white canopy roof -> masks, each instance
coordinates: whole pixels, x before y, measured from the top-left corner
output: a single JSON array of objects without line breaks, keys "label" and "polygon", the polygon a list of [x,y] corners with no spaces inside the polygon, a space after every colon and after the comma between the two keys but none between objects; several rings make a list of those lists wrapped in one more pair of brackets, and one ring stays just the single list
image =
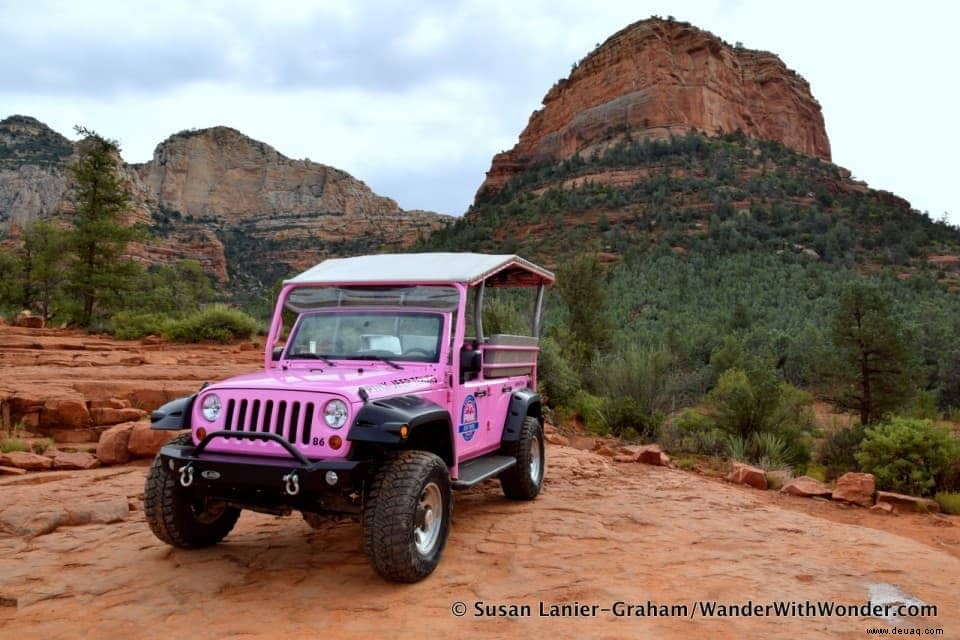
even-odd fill
[{"label": "white canopy roof", "polygon": [[360,285],[365,284],[416,284],[460,282],[470,285],[475,284],[497,273],[497,277],[488,284],[504,286],[533,286],[541,283],[552,284],[555,278],[553,273],[515,255],[494,255],[470,253],[412,253],[408,254],[383,254],[337,259],[329,259],[286,281],[286,284]]}]

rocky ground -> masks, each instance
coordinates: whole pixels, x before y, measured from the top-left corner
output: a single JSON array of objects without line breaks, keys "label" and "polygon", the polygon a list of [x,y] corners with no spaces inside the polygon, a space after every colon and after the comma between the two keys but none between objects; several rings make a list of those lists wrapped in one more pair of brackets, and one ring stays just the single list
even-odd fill
[{"label": "rocky ground", "polygon": [[[278,518],[245,512],[233,533],[218,547],[196,551],[175,550],[154,539],[144,520],[141,501],[147,461],[83,471],[44,471],[0,478],[0,638],[150,638],[159,636],[207,638],[338,637],[515,637],[524,633],[565,637],[862,638],[870,627],[943,628],[943,637],[960,637],[960,529],[956,518],[935,514],[884,514],[857,507],[757,490],[674,468],[624,462],[573,446],[550,445],[546,488],[535,503],[506,502],[495,482],[456,495],[455,524],[442,562],[431,578],[414,585],[386,584],[370,570],[363,555],[359,525],[346,520],[315,531],[298,517]],[[94,380],[113,397],[106,380],[145,385],[153,374],[162,388],[171,389],[236,368],[255,366],[256,356],[236,347],[198,349],[106,341],[102,346],[142,353],[144,364],[78,368],[62,353],[64,364],[19,364],[15,378],[86,388]],[[540,617],[538,605],[631,603],[692,606],[696,600],[731,603],[809,600],[860,604],[868,599],[917,600],[939,607],[938,616],[921,619],[765,617],[617,617],[601,610],[596,617]],[[477,617],[476,602],[531,606],[529,618]],[[455,617],[451,611],[457,601],[467,605],[467,616]],[[13,365],[3,362],[4,381]],[[114,353],[107,361],[133,356]]]}]

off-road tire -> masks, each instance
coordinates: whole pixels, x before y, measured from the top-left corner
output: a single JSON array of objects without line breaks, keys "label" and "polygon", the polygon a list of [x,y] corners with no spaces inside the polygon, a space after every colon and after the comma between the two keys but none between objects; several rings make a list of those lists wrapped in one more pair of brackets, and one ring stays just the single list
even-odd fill
[{"label": "off-road tire", "polygon": [[513,500],[531,500],[537,497],[542,486],[545,469],[545,451],[542,426],[535,416],[527,416],[522,424],[518,441],[506,443],[503,448],[503,453],[516,458],[517,464],[500,474],[501,487],[505,496]]},{"label": "off-road tire", "polygon": [[[442,458],[426,451],[410,450],[401,452],[385,460],[373,480],[366,496],[363,511],[364,550],[373,569],[383,578],[397,582],[416,582],[428,576],[438,564],[449,534],[452,512],[452,496],[448,469]],[[427,495],[438,503],[440,522],[432,543],[425,552],[419,548],[415,531],[431,530],[432,525],[421,525],[418,529],[418,519],[425,516],[418,514]],[[431,524],[438,514],[432,508]]]},{"label": "off-road tire", "polygon": [[[182,548],[200,548],[214,545],[224,538],[232,529],[236,523],[241,510],[221,503],[208,503],[202,506],[208,513],[200,520],[197,516],[197,503],[188,492],[179,487],[176,476],[162,463],[159,453],[151,465],[145,483],[144,512],[150,528],[157,538],[170,545]],[[171,444],[186,445],[193,444],[189,433],[174,438]]]}]

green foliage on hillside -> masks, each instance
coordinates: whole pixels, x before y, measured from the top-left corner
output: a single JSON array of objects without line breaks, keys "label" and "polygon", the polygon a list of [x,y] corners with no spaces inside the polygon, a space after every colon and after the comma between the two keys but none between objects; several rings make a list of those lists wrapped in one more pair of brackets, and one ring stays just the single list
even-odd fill
[{"label": "green foliage on hillside", "polygon": [[[866,188],[834,165],[797,153],[776,142],[752,140],[738,134],[712,138],[696,133],[663,141],[634,140],[620,132],[606,144],[563,162],[537,167],[511,179],[501,191],[483,193],[466,217],[422,242],[416,249],[513,252],[556,267],[560,285],[548,298],[541,379],[548,401],[563,414],[577,414],[590,426],[624,431],[630,421],[639,430],[684,407],[706,405],[706,412],[676,414],[661,424],[659,438],[688,452],[737,456],[771,467],[783,462],[802,469],[816,439],[818,458],[833,475],[855,466],[864,427],[821,433],[810,417],[810,395],[842,401],[872,423],[892,413],[931,415],[960,406],[960,299],[950,288],[960,286],[960,272],[926,261],[929,255],[960,253],[960,230],[916,212],[896,196]],[[613,327],[610,336],[580,345],[573,338],[584,315],[593,325]],[[607,268],[592,272],[580,254],[603,255]],[[851,332],[849,318],[863,311],[868,324]],[[854,366],[866,350],[875,367]],[[869,402],[858,396],[866,378],[871,389]],[[656,354],[656,363],[637,361],[638,354]],[[625,387],[621,370],[638,380]],[[581,313],[601,299],[606,305]]]},{"label": "green foliage on hillside", "polygon": [[[903,201],[890,194],[874,191],[845,177],[840,168],[794,151],[776,142],[753,140],[734,134],[715,139],[692,133],[665,141],[623,139],[612,143],[606,151],[533,169],[511,179],[500,192],[485,195],[464,218],[425,241],[425,246],[462,250],[510,250],[533,258],[590,249],[622,252],[660,245],[697,253],[724,254],[755,250],[783,251],[835,266],[850,266],[870,261],[880,264],[922,266],[924,254],[958,246],[960,230],[910,210]],[[627,186],[603,185],[604,172],[635,172],[636,182]]]}]

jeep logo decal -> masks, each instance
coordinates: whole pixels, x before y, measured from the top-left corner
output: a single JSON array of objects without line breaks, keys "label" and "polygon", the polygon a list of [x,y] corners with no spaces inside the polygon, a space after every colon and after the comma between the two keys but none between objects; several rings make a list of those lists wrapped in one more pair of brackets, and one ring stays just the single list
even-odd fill
[{"label": "jeep logo decal", "polygon": [[469,442],[474,436],[478,429],[479,422],[477,401],[473,395],[467,395],[462,406],[458,431],[465,442]]},{"label": "jeep logo decal", "polygon": [[210,480],[217,480],[221,477],[220,473],[214,470],[205,470],[201,472],[201,476],[205,479]]}]

